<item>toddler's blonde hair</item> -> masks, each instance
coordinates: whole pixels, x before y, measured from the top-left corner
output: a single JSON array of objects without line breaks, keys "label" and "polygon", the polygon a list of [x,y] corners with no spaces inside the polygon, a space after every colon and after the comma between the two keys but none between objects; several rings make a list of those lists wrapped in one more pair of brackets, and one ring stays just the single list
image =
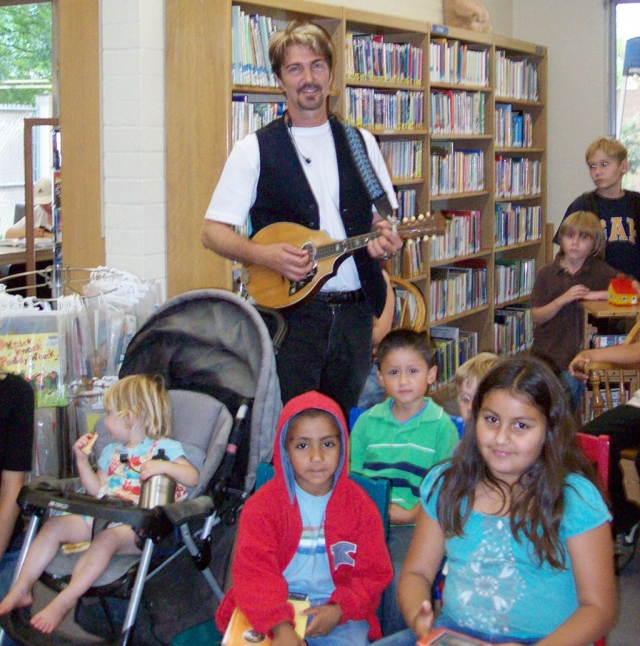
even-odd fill
[{"label": "toddler's blonde hair", "polygon": [[123,417],[130,413],[135,416],[142,426],[147,437],[155,440],[172,435],[171,420],[172,411],[170,398],[162,377],[158,376],[141,375],[127,376],[114,384],[104,393],[103,404],[107,413],[115,413],[117,417]]}]

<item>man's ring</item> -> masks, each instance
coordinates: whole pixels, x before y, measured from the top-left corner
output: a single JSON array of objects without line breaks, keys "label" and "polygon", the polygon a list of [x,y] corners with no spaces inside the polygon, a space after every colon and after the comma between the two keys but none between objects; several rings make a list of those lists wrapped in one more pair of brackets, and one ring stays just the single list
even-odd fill
[{"label": "man's ring", "polygon": [[387,260],[389,259],[389,255],[390,254],[386,253],[382,256],[382,259],[386,261]]}]

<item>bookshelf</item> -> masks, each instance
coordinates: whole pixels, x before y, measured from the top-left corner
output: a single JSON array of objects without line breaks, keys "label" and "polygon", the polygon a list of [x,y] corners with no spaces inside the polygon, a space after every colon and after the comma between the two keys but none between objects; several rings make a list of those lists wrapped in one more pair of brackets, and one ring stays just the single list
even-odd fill
[{"label": "bookshelf", "polygon": [[[546,259],[546,49],[535,44],[337,6],[294,0],[255,0],[250,3],[223,0],[195,3],[185,0],[166,0],[167,185],[169,294],[204,286],[233,288],[234,265],[194,245],[209,200],[238,130],[232,104],[271,105],[283,100],[278,90],[249,75],[241,76],[233,65],[232,21],[241,13],[257,15],[258,33],[262,24],[283,25],[292,18],[312,19],[328,30],[336,45],[337,59],[328,107],[352,123],[369,129],[377,135],[405,212],[417,214],[442,210],[452,214],[449,233],[441,239],[407,242],[404,251],[388,263],[391,272],[413,282],[425,296],[428,329],[443,326],[474,334],[478,350],[519,351],[524,345],[513,334],[525,330],[526,307],[531,281]],[[438,280],[452,283],[451,294],[444,295]],[[496,316],[504,329],[495,327]]]}]

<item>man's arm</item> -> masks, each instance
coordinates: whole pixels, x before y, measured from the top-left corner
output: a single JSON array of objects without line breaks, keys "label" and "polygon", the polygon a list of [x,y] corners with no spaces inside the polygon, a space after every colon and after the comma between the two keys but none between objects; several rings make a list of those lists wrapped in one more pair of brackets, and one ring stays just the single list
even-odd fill
[{"label": "man's arm", "polygon": [[307,252],[287,243],[259,244],[253,242],[249,239],[236,233],[232,225],[205,219],[201,231],[201,239],[204,246],[226,258],[244,263],[252,263],[267,267],[293,281],[301,280],[313,269]]},{"label": "man's arm", "polygon": [[2,470],[0,484],[0,558],[3,556],[11,538],[16,521],[19,515],[20,510],[16,501],[19,493],[24,483],[26,474],[22,472]]}]

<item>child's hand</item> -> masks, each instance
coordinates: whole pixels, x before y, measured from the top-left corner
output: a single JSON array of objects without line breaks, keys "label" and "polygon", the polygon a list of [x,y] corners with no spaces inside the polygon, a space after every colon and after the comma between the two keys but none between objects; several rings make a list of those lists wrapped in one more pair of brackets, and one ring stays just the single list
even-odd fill
[{"label": "child's hand", "polygon": [[410,626],[418,638],[420,639],[428,634],[433,629],[434,614],[432,604],[426,600],[422,604],[420,610],[413,620]]},{"label": "child's hand", "polygon": [[575,285],[567,290],[562,297],[567,304],[576,300],[581,300],[586,299],[590,291],[586,286],[582,285]]},{"label": "child's hand", "polygon": [[342,612],[339,605],[335,604],[328,604],[320,606],[312,607],[300,613],[307,616],[313,615],[313,617],[306,630],[305,637],[318,637],[325,636],[332,632],[334,628],[338,625],[342,618]]},{"label": "child's hand", "polygon": [[292,626],[289,622],[284,622],[276,625],[273,629],[273,633],[272,646],[305,646],[304,640],[299,637]]},{"label": "child's hand", "polygon": [[148,479],[155,475],[163,474],[167,474],[167,466],[171,464],[171,462],[164,460],[148,460],[142,464],[140,468],[140,478],[142,482]]},{"label": "child's hand", "polygon": [[95,433],[88,433],[81,436],[74,444],[72,448],[77,462],[87,461],[89,457],[90,452],[86,454],[83,450],[86,446],[95,441]]}]

